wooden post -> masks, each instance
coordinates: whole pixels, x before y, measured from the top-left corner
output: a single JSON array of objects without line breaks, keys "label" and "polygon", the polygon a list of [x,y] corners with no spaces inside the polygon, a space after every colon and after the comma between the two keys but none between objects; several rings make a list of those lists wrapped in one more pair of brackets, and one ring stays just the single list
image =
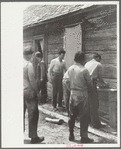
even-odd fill
[{"label": "wooden post", "polygon": [[108,91],[109,105],[109,123],[112,128],[117,129],[117,91],[110,91],[109,93]]}]

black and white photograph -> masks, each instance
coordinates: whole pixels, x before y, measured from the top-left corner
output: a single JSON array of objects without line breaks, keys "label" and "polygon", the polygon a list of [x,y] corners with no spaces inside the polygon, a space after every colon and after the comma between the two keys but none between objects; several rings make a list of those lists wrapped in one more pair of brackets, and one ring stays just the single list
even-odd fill
[{"label": "black and white photograph", "polygon": [[[67,148],[75,147],[79,148],[86,147],[120,147],[120,98],[119,63],[120,58],[119,41],[119,1],[100,1],[70,2],[65,2],[1,2],[1,53],[2,71],[3,77],[1,86],[3,83],[1,106],[1,129],[2,133],[1,137],[2,147],[20,147],[29,148],[33,147],[42,148],[46,147]],[[11,12],[7,11],[11,8]]]}]

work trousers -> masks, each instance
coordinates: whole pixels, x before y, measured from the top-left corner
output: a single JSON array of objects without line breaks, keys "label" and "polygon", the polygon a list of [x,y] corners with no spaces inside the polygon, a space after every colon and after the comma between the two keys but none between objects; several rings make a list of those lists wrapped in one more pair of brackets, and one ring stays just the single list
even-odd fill
[{"label": "work trousers", "polygon": [[42,82],[40,81],[38,81],[38,87],[41,92],[41,98],[37,99],[39,100],[39,105],[41,103],[45,103],[47,99],[47,80],[43,80]]},{"label": "work trousers", "polygon": [[62,81],[63,77],[63,76],[64,75],[60,74],[53,73],[52,83],[53,89],[53,107],[56,108],[58,102],[58,106],[62,106],[63,91]]},{"label": "work trousers", "polygon": [[38,119],[39,115],[38,106],[38,100],[36,94],[31,90],[28,90],[24,91],[24,129],[25,127],[25,115],[26,109],[28,110],[28,114],[29,128],[29,137],[32,138],[36,138],[37,136],[37,131]]},{"label": "work trousers", "polygon": [[[68,122],[69,124],[69,129],[70,133],[72,133],[75,125],[75,120],[78,115],[79,115],[80,121],[80,136],[83,138],[88,138],[88,132],[89,116],[88,101],[88,96],[83,96],[85,95],[80,96],[76,96],[70,95],[70,99],[69,112],[69,117],[70,117]],[[76,101],[74,100],[79,101],[78,104],[73,103]]]},{"label": "work trousers", "polygon": [[69,116],[69,102],[70,96],[70,92],[67,88],[65,83],[63,81],[63,94],[64,104],[66,108],[68,114]]},{"label": "work trousers", "polygon": [[101,124],[98,113],[99,105],[98,95],[97,90],[97,85],[96,80],[93,79],[92,81],[93,83],[93,89],[92,93],[89,93],[89,98],[90,112],[90,122],[91,120],[90,124],[94,127],[97,127],[101,125]]}]

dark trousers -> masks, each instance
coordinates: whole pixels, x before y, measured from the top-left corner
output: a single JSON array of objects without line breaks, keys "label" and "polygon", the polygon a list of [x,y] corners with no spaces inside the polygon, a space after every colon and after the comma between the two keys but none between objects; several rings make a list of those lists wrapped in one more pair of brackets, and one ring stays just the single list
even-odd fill
[{"label": "dark trousers", "polygon": [[[72,134],[75,124],[75,120],[78,115],[79,115],[80,121],[80,136],[83,138],[87,138],[88,136],[88,130],[89,118],[89,114],[88,103],[87,98],[86,96],[84,100],[84,97],[82,100],[80,97],[76,97],[79,98],[80,98],[80,100],[79,104],[75,106],[75,105],[72,104],[74,103],[70,103],[69,116],[69,122],[68,120],[70,134]],[[71,98],[76,98],[74,97],[73,96],[72,94],[70,97],[70,100],[74,100]]]},{"label": "dark trousers", "polygon": [[63,81],[63,94],[64,104],[66,108],[68,114],[69,116],[69,102],[70,96],[70,92],[67,88],[65,83]]},{"label": "dark trousers", "polygon": [[31,91],[30,91],[26,94],[30,94],[28,96],[24,96],[24,127],[25,125],[25,115],[26,109],[28,110],[28,114],[29,128],[29,137],[32,138],[36,138],[37,136],[37,131],[38,119],[39,115],[38,106],[38,102],[37,97],[32,95],[31,97]]},{"label": "dark trousers", "polygon": [[45,103],[47,99],[47,80],[43,80],[42,82],[40,81],[38,81],[38,87],[40,91],[41,89],[41,98],[37,99],[39,100],[39,105],[41,103]]},{"label": "dark trousers", "polygon": [[53,87],[53,107],[56,107],[58,102],[58,106],[62,106],[63,91],[62,81],[63,77],[63,75],[58,75],[60,74],[53,73],[52,85]]},{"label": "dark trousers", "polygon": [[97,87],[96,80],[92,80],[93,82],[93,92],[91,93],[89,93],[89,98],[90,112],[90,124],[95,127],[101,126],[99,125],[101,124],[98,113],[99,105],[98,95],[97,91]]}]

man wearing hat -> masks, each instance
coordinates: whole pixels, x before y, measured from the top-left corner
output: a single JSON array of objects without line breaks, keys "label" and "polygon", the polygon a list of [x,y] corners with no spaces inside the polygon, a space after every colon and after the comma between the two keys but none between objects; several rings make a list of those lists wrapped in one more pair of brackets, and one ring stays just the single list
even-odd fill
[{"label": "man wearing hat", "polygon": [[24,58],[23,65],[23,80],[24,96],[24,120],[25,118],[25,112],[27,108],[28,112],[29,126],[29,136],[31,139],[31,143],[35,143],[42,142],[44,139],[44,137],[38,137],[37,132],[37,127],[39,114],[38,107],[38,102],[37,98],[38,90],[37,84],[34,76],[33,66],[31,62],[30,61],[32,54],[33,53],[32,48],[31,46],[26,46],[28,47],[24,48],[23,54]]},{"label": "man wearing hat", "polygon": [[[37,73],[36,77],[38,85],[39,90],[41,90],[41,102],[44,103],[46,102],[47,96],[47,69],[46,64],[43,59],[43,54],[38,51],[38,52],[35,53],[35,56],[38,61],[37,68],[37,72],[35,73]],[[40,104],[40,99],[39,102]]]}]

